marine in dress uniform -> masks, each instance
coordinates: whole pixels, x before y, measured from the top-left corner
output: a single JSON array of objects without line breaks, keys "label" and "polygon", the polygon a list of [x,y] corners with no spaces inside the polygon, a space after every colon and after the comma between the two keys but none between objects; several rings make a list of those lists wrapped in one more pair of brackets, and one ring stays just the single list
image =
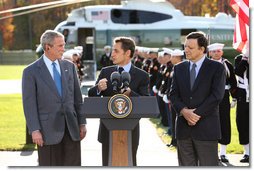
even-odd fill
[{"label": "marine in dress uniform", "polygon": [[209,52],[210,57],[214,60],[219,62],[223,64],[225,68],[226,72],[226,76],[225,93],[223,99],[220,103],[219,108],[220,117],[221,129],[221,138],[218,142],[220,143],[220,158],[221,162],[229,162],[227,157],[226,154],[226,148],[228,144],[230,144],[231,138],[231,134],[230,113],[230,106],[231,108],[230,101],[230,93],[233,99],[237,98],[236,97],[237,82],[236,79],[234,72],[234,68],[232,64],[226,59],[222,57],[224,44],[218,43],[214,43],[208,46]]}]

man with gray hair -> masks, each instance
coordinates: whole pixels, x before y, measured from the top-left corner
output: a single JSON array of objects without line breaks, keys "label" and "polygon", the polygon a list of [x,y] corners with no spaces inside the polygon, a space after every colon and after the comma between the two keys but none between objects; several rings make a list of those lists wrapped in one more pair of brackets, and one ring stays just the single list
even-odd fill
[{"label": "man with gray hair", "polygon": [[82,103],[82,96],[74,64],[66,60],[61,60],[64,50],[65,44],[64,37],[61,33],[51,30],[47,30],[42,35],[40,41],[44,51],[44,54],[37,60],[24,69],[22,80],[22,89],[23,107],[27,125],[33,141],[37,145],[38,149],[39,166],[81,166],[81,158],[80,141],[86,136],[86,120],[80,112],[80,107]]}]

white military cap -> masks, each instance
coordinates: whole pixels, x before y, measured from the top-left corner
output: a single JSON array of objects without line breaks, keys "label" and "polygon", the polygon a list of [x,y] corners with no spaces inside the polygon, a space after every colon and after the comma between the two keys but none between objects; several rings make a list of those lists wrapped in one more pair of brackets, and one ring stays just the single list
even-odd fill
[{"label": "white military cap", "polygon": [[72,58],[73,54],[78,54],[76,55],[81,56],[80,50],[75,49],[71,49],[63,53],[63,57],[66,58]]},{"label": "white military cap", "polygon": [[107,45],[103,47],[105,48],[103,49],[111,49],[111,46]]},{"label": "white military cap", "polygon": [[172,50],[168,48],[162,48],[165,55],[165,53],[166,53],[170,55],[172,52]]},{"label": "white military cap", "polygon": [[147,54],[154,53],[158,53],[159,49],[160,48],[147,48],[149,49],[147,53]]},{"label": "white military cap", "polygon": [[212,43],[214,44],[210,44],[208,47],[209,51],[218,50],[222,50],[224,46],[224,44],[220,43]]},{"label": "white military cap", "polygon": [[184,54],[184,52],[182,50],[176,49],[172,51],[171,56],[183,56]]}]

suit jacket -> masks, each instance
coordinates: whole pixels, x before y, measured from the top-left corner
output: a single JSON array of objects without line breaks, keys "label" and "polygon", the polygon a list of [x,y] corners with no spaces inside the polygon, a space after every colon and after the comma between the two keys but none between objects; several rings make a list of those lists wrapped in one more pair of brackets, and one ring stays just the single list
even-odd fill
[{"label": "suit jacket", "polygon": [[[115,71],[117,71],[117,66],[115,65],[103,68],[102,69],[99,75],[95,86],[89,89],[88,96],[113,96],[114,95],[112,83],[110,79],[111,74]],[[149,96],[149,92],[148,88],[149,82],[149,77],[148,73],[138,68],[132,64],[131,68],[129,72],[131,79],[129,86],[132,91],[131,90],[130,96]],[[103,124],[100,124],[99,134],[98,139],[100,142],[105,141],[107,141],[109,135],[105,128]],[[102,78],[106,78],[108,80],[107,85],[108,88],[104,91],[103,91],[98,95],[97,88],[97,84]],[[135,134],[134,137],[139,137],[139,135],[138,131],[134,129]],[[132,139],[137,143],[138,139],[139,138]]]},{"label": "suit jacket", "polygon": [[23,107],[27,125],[30,133],[36,130],[40,130],[43,136],[44,141],[45,145],[49,145],[58,144],[62,139],[64,135],[66,124],[69,131],[71,137],[73,141],[80,141],[79,128],[79,124],[85,124],[86,120],[80,112],[82,101],[82,95],[80,89],[79,83],[76,70],[74,64],[68,61],[64,60],[59,60],[61,70],[62,92],[62,98],[58,93],[56,88],[55,83],[46,66],[42,57],[24,69],[23,73],[22,84],[22,89]]},{"label": "suit jacket", "polygon": [[[174,66],[174,71],[172,83],[170,93],[170,99],[174,109],[177,113],[176,130],[176,139],[183,139],[192,138],[198,140],[217,140],[221,138],[219,114],[219,103],[223,98],[225,90],[225,84],[226,74],[224,66],[220,63],[206,58],[205,59],[194,82],[193,88],[191,91],[190,84],[190,78],[189,61],[186,61]],[[180,112],[184,107],[191,109],[196,109],[194,112],[202,117],[195,126],[189,126],[187,122]]]}]

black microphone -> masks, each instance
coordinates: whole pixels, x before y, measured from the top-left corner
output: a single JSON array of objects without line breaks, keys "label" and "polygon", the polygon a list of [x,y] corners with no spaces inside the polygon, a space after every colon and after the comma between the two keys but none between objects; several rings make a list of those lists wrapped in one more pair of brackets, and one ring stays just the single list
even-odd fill
[{"label": "black microphone", "polygon": [[121,74],[121,80],[124,90],[125,92],[129,86],[129,85],[131,78],[130,74],[127,72],[123,71]]},{"label": "black microphone", "polygon": [[118,86],[120,83],[120,73],[116,71],[112,73],[110,77],[111,82],[113,87],[113,91],[117,93],[118,93]]}]

